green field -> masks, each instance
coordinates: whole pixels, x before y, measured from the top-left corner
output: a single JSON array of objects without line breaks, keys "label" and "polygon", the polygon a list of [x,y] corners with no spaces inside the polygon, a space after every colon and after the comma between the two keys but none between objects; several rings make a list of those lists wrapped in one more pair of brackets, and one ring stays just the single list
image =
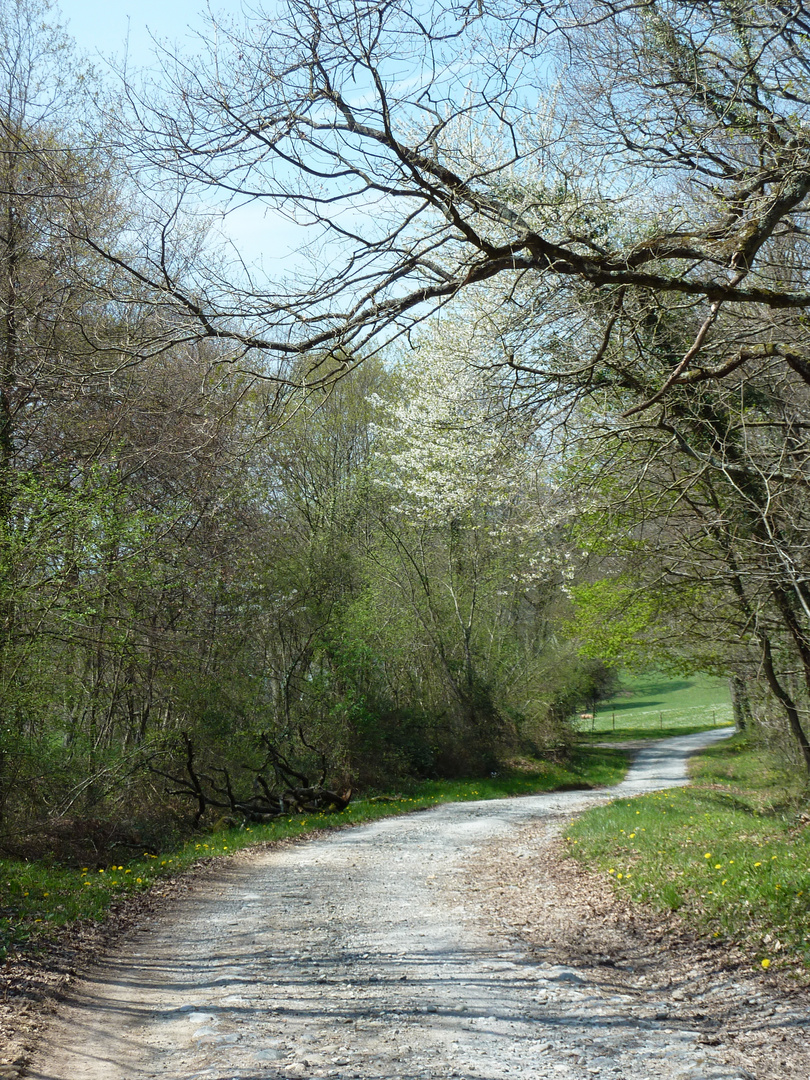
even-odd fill
[{"label": "green field", "polygon": [[686,734],[733,723],[732,708],[727,680],[703,675],[675,678],[655,673],[647,673],[640,675],[622,675],[620,690],[614,697],[599,704],[592,719],[578,719],[578,729],[584,737],[597,737],[601,741],[607,739],[652,738]]}]

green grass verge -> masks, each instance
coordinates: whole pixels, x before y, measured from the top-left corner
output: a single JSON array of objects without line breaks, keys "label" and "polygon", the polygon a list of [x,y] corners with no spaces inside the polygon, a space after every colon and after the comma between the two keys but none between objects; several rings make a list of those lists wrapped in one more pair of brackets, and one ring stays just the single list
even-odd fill
[{"label": "green grass verge", "polygon": [[249,846],[301,836],[320,829],[344,827],[449,802],[496,798],[564,789],[597,787],[618,783],[626,773],[627,758],[617,750],[592,748],[577,751],[567,764],[534,762],[521,769],[506,770],[493,777],[471,780],[422,782],[393,795],[355,801],[341,814],[315,814],[284,817],[267,824],[225,829],[197,836],[177,849],[158,856],[148,855],[100,867],[68,868],[46,863],[0,860],[0,961],[13,950],[47,945],[55,930],[79,919],[102,920],[112,905],[146,890],[162,878],[177,875],[205,858],[228,856]]},{"label": "green grass verge", "polygon": [[708,937],[727,940],[745,948],[756,966],[810,969],[810,823],[801,809],[807,805],[807,787],[802,777],[781,770],[764,752],[751,746],[739,735],[705,751],[692,761],[693,786],[631,799],[622,799],[581,816],[568,830],[570,852],[604,872],[634,899],[665,911],[678,911],[694,929]]},{"label": "green grass verge", "polygon": [[733,714],[727,680],[702,675],[674,678],[654,673],[634,676],[624,674],[620,691],[612,698],[599,704],[593,719],[578,720],[579,735],[585,740],[611,741],[632,738],[660,738],[689,734],[717,726],[733,724]]}]

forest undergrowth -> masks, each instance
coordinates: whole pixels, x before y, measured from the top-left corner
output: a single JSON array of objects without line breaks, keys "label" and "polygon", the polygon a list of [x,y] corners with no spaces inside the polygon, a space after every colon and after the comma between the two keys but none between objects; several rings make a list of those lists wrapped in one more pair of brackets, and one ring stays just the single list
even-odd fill
[{"label": "forest undergrowth", "polygon": [[297,814],[278,818],[269,823],[233,825],[228,818],[161,852],[141,850],[127,858],[110,851],[93,863],[78,865],[71,860],[0,859],[0,962],[14,952],[43,950],[62,927],[85,920],[103,920],[112,908],[145,892],[161,880],[188,871],[203,860],[227,857],[245,848],[292,839],[326,829],[351,826],[394,815],[422,810],[445,802],[500,798],[558,790],[588,789],[619,783],[627,769],[627,756],[619,750],[604,748],[581,748],[563,762],[520,759],[489,777],[465,780],[434,780],[411,783],[392,793],[354,800],[342,813]]}]

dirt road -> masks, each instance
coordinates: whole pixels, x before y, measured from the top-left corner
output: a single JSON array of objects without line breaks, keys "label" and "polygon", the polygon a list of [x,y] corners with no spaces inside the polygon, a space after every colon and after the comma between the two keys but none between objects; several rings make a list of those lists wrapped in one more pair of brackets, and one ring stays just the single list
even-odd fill
[{"label": "dirt road", "polygon": [[[625,783],[605,793],[568,792],[491,802],[453,804],[344,831],[296,845],[233,858],[200,883],[81,980],[49,1030],[26,1075],[39,1080],[244,1080],[331,1077],[389,1080],[448,1077],[488,1080],[619,1078],[744,1078],[755,1074],[727,1061],[722,1046],[707,1046],[699,1031],[678,1020],[677,1007],[656,989],[640,1002],[638,991],[600,987],[575,966],[540,961],[492,920],[470,884],[481,848],[526,844],[527,830],[605,799],[684,783],[686,753],[729,733],[725,731],[665,741],[641,753]],[[552,900],[564,909],[565,895]]]}]

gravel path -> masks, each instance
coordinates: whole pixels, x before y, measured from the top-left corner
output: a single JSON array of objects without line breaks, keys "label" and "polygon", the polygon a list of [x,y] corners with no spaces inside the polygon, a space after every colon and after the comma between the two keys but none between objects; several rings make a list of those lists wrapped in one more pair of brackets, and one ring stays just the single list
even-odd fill
[{"label": "gravel path", "polygon": [[[544,962],[487,918],[479,896],[468,884],[478,851],[502,842],[505,850],[527,826],[620,796],[685,783],[685,755],[728,734],[727,730],[663,741],[640,753],[625,783],[607,792],[570,792],[475,803],[457,803],[340,832],[295,845],[247,854],[227,861],[81,980],[47,1032],[25,1075],[40,1080],[192,1080],[270,1080],[327,1076],[383,1080],[459,1077],[469,1080],[518,1080],[531,1078],[647,1080],[651,1077],[740,1080],[754,1074],[725,1063],[721,1048],[704,1045],[699,1031],[673,1019],[671,1005],[654,990],[644,1001],[614,985],[607,991],[574,965]],[[565,895],[552,898],[564,911]]]}]

